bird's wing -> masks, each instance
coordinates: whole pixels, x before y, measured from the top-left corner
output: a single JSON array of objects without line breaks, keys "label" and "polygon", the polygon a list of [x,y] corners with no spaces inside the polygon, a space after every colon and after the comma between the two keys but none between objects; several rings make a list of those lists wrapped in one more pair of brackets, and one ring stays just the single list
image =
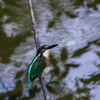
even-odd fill
[{"label": "bird's wing", "polygon": [[41,74],[44,69],[46,65],[45,60],[44,58],[39,58],[39,59],[35,61],[31,69],[30,73],[30,77],[31,81],[33,80]]},{"label": "bird's wing", "polygon": [[35,62],[37,61],[38,57],[35,57],[28,69],[28,74],[29,84],[30,88],[32,84],[31,76],[30,73],[31,75],[31,70]]}]

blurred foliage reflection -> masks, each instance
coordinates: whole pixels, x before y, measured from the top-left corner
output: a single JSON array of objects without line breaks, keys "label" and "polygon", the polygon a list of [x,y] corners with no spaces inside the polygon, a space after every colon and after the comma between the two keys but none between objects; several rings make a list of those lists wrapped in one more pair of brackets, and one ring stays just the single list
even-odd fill
[{"label": "blurred foliage reflection", "polygon": [[[97,33],[100,33],[100,16],[100,4],[100,0],[44,0],[40,2],[40,0],[33,0],[34,10],[37,24],[40,29],[40,33],[43,33],[42,35],[40,34],[40,38],[43,43],[49,43],[55,42],[60,43],[57,50],[50,54],[50,64],[51,70],[46,76],[47,88],[49,92],[51,100],[91,100],[95,99],[98,92],[97,90],[100,86],[100,35]],[[31,24],[29,10],[27,3],[27,0],[0,0],[0,100],[44,100],[40,84],[38,80],[33,83],[32,88],[29,88],[28,83],[27,74],[27,70],[35,52],[33,35],[31,31]],[[92,94],[93,90],[97,91],[95,94]],[[12,81],[11,83],[8,81]]]}]

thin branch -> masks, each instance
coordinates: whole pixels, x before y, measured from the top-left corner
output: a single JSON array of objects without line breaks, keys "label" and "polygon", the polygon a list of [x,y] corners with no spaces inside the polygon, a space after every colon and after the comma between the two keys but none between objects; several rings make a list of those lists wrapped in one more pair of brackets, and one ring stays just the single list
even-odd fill
[{"label": "thin branch", "polygon": [[[31,0],[28,0],[30,11],[32,23],[32,29],[34,32],[34,36],[36,47],[37,50],[40,46],[40,43],[37,29],[36,21],[35,20],[33,11],[32,4]],[[42,88],[45,100],[49,100],[49,97],[48,92],[46,86],[45,80],[41,78],[40,79],[39,77]],[[42,78],[42,73],[41,76]]]},{"label": "thin branch", "polygon": [[30,11],[32,23],[32,29],[34,32],[34,37],[36,45],[36,49],[38,49],[40,47],[40,43],[38,35],[37,27],[34,15],[33,11],[32,4],[31,0],[28,0],[29,4]]}]

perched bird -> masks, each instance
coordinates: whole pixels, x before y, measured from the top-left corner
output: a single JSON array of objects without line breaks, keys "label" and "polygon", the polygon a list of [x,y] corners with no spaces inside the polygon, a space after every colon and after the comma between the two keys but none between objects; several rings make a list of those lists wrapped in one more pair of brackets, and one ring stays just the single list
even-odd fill
[{"label": "perched bird", "polygon": [[37,51],[37,53],[35,57],[29,67],[28,72],[29,86],[33,85],[32,84],[32,81],[36,79],[36,78],[40,76],[46,66],[46,59],[48,59],[49,54],[49,50],[52,48],[56,47],[58,44],[55,44],[50,46],[48,45],[44,45],[40,47]]}]

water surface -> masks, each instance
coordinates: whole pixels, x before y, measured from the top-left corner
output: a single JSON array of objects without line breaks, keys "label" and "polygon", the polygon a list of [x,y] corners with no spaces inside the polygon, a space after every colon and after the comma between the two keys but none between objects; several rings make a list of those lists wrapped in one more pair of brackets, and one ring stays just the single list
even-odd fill
[{"label": "water surface", "polygon": [[[51,50],[50,61],[50,69],[49,73],[45,77],[48,91],[50,96],[50,100],[99,100],[100,96],[99,94],[100,92],[100,1],[94,0],[42,0],[44,1],[37,0],[33,0],[33,7],[36,20],[38,27],[39,34],[41,45],[46,44],[54,44],[58,42],[59,46]],[[44,99],[40,84],[38,80],[33,83],[32,88],[29,87],[27,76],[27,70],[36,53],[36,51],[33,32],[32,31],[31,19],[27,0],[16,0],[18,1],[10,0],[0,0],[0,100],[44,100]]]}]

